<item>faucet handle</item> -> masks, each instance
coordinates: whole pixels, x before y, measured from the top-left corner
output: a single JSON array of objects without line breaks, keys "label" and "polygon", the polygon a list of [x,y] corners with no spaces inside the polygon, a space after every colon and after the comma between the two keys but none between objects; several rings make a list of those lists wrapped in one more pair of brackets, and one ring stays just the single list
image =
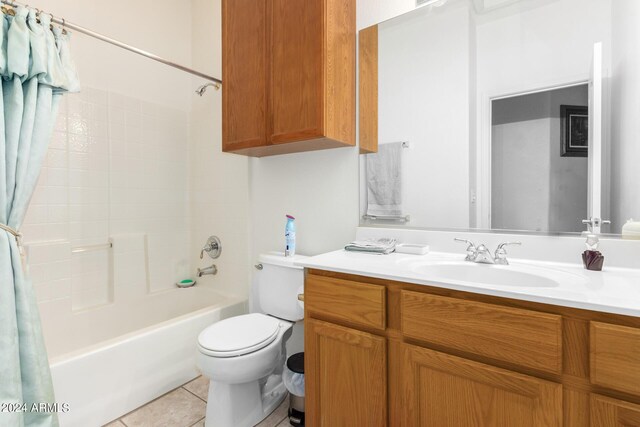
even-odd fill
[{"label": "faucet handle", "polygon": [[506,259],[507,252],[505,248],[505,246],[514,245],[521,245],[523,244],[519,241],[516,241],[512,242],[504,242],[498,245],[494,255],[495,260],[500,264],[508,265],[508,263]]},{"label": "faucet handle", "polygon": [[467,243],[468,245],[467,249],[466,250],[467,255],[465,259],[467,261],[472,261],[477,253],[477,249],[475,244],[471,241],[466,239],[458,238],[454,238],[454,241],[462,243]]}]

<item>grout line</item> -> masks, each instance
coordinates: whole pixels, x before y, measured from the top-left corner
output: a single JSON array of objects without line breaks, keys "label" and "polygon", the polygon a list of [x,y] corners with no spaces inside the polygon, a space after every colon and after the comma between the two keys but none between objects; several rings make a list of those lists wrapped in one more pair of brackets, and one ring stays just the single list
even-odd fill
[{"label": "grout line", "polygon": [[142,405],[132,410],[127,413],[122,415],[118,420],[120,420],[126,427],[126,423],[123,420],[125,417],[136,412],[141,409],[162,398],[182,387],[178,387],[174,389],[173,389],[150,401],[145,403]]},{"label": "grout line", "polygon": [[189,390],[183,386],[181,388],[183,389],[192,395],[199,399],[205,403],[207,403],[207,401],[202,398]]},{"label": "grout line", "polygon": [[204,418],[200,419],[194,423],[188,426],[188,427],[192,427],[196,425],[198,423],[204,420],[205,420],[206,417],[202,417]]}]

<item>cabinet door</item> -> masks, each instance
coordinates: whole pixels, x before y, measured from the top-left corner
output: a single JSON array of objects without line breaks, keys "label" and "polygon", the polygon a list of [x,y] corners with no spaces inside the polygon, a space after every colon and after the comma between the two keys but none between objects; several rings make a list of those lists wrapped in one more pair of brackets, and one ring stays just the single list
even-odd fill
[{"label": "cabinet door", "polygon": [[323,42],[324,26],[324,0],[307,0],[301,1],[279,0],[271,0],[272,5],[271,20],[271,47],[272,51],[271,76],[271,117],[270,142],[276,144],[311,139],[323,136],[324,128],[324,83],[323,78],[324,46]]},{"label": "cabinet door", "polygon": [[485,427],[494,426],[511,427],[526,426],[533,427],[542,426],[546,427],[562,425],[562,386],[558,384],[412,345],[404,344],[403,349],[403,397],[404,419],[402,425],[410,426],[457,427]]},{"label": "cabinet door", "polygon": [[640,405],[633,404],[626,402],[593,394],[591,396],[591,427],[636,427],[640,426]]},{"label": "cabinet door", "polygon": [[223,151],[230,151],[266,145],[268,108],[267,88],[268,68],[268,0],[222,0],[222,77],[224,84],[222,91],[223,103]]},{"label": "cabinet door", "polygon": [[387,411],[386,384],[386,342],[384,338],[367,333],[313,319],[306,319],[305,324],[305,380],[307,425],[311,427],[360,426],[374,427],[386,425]]}]

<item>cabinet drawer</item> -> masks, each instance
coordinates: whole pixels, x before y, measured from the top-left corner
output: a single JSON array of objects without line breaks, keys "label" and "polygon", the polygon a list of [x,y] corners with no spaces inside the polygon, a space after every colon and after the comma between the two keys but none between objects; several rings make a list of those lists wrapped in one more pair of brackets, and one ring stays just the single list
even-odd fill
[{"label": "cabinet drawer", "polygon": [[526,310],[409,291],[402,291],[401,302],[402,331],[405,336],[466,352],[527,367],[560,375],[562,369],[562,316]]},{"label": "cabinet drawer", "polygon": [[597,322],[590,322],[590,346],[591,380],[592,384],[640,395],[640,329]]},{"label": "cabinet drawer", "polygon": [[334,278],[313,275],[309,274],[306,279],[305,288],[305,309],[312,312],[334,319],[343,320],[353,324],[384,330],[386,325],[385,316],[385,290],[384,286],[369,284]]}]

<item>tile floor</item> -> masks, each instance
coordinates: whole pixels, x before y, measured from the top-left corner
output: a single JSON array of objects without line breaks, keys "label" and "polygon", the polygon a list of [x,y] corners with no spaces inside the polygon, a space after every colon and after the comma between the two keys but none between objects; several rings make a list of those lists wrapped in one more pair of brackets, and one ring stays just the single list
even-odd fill
[{"label": "tile floor", "polygon": [[[207,378],[201,376],[188,383],[156,399],[108,424],[104,427],[204,427],[209,382]],[[268,417],[256,427],[290,427],[287,416],[289,398],[285,398],[282,404]]]}]

